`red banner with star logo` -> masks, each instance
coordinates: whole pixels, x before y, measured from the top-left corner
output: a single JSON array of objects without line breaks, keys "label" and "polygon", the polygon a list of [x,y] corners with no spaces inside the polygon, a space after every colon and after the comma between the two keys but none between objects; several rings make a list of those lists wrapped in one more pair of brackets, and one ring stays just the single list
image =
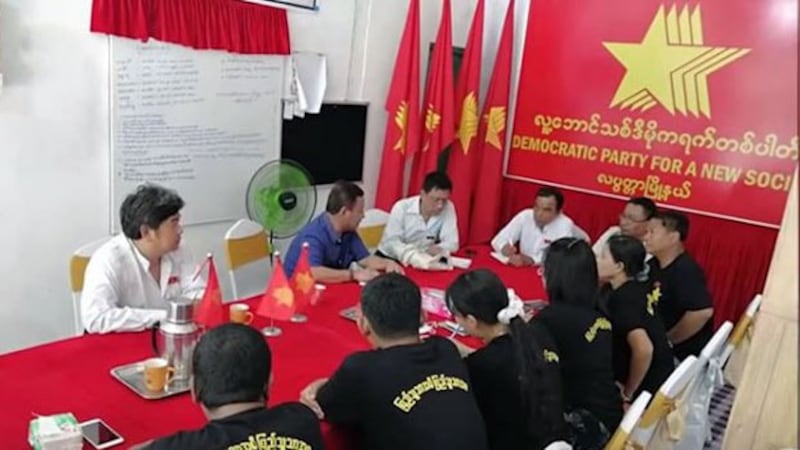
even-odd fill
[{"label": "red banner with star logo", "polygon": [[623,198],[646,195],[664,206],[761,225],[779,225],[798,158],[797,113],[797,0],[780,0],[672,3],[634,0],[569,2],[541,0],[531,4],[507,175],[582,191]]}]

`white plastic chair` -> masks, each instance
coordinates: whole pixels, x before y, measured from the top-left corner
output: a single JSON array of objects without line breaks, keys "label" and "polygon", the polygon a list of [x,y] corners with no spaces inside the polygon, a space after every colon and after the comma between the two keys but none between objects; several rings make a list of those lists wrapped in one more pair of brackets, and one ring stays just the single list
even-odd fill
[{"label": "white plastic chair", "polygon": [[270,271],[270,255],[271,251],[267,235],[263,227],[258,223],[245,219],[241,219],[227,230],[224,239],[225,252],[233,293],[234,300],[248,298],[261,293],[266,289],[266,284]]},{"label": "white plastic chair", "polygon": [[724,367],[734,351],[740,347],[748,331],[752,327],[756,315],[763,301],[762,295],[758,293],[749,304],[744,313],[738,321],[735,327],[731,333],[724,350],[720,358],[720,365]]},{"label": "white plastic chair", "polygon": [[603,450],[623,450],[626,448],[628,441],[630,435],[638,424],[653,395],[646,391],[642,391],[626,412],[620,424]]},{"label": "white plastic chair", "polygon": [[691,450],[702,448],[710,435],[710,430],[708,424],[711,399],[714,391],[723,385],[723,379],[720,360],[727,340],[733,328],[731,321],[727,321],[722,324],[702,350],[698,359],[699,369],[699,374],[689,385],[685,399],[686,409],[685,425],[683,434],[674,446],[674,450]]},{"label": "white plastic chair", "polygon": [[390,214],[384,210],[376,209],[371,209],[366,211],[364,219],[361,222],[357,231],[363,242],[370,251],[374,251],[379,245],[383,235],[384,230],[389,219]]},{"label": "white plastic chair", "polygon": [[700,368],[696,356],[690,355],[678,366],[662,385],[643,414],[638,424],[628,438],[632,445],[647,448],[656,433],[657,428],[663,426],[667,416],[676,412],[680,414],[678,403],[689,384],[698,374]]},{"label": "white plastic chair", "polygon": [[80,310],[80,301],[85,279],[85,272],[91,257],[95,251],[108,241],[111,237],[105,237],[79,247],[72,255],[69,262],[70,280],[70,284],[72,295],[73,305],[73,318],[74,334],[77,336],[83,334],[84,329],[82,325]]}]

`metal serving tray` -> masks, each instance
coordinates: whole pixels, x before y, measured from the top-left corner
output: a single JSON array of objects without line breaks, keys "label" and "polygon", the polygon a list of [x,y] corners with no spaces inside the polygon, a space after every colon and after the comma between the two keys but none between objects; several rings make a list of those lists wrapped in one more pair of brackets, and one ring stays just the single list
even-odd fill
[{"label": "metal serving tray", "polygon": [[134,363],[116,367],[110,370],[110,375],[119,381],[141,397],[148,400],[155,400],[169,397],[190,391],[188,380],[184,381],[171,381],[164,390],[160,392],[149,391],[145,386],[143,373],[144,369],[143,361],[139,361]]}]

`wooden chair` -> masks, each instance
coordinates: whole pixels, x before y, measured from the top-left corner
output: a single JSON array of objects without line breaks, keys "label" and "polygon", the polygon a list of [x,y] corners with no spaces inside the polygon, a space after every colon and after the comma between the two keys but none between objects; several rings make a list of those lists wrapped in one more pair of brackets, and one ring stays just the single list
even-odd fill
[{"label": "wooden chair", "polygon": [[624,450],[628,445],[629,436],[638,424],[646,408],[652,397],[650,393],[646,391],[642,391],[626,412],[620,424],[603,450]]},{"label": "wooden chair", "polygon": [[80,310],[80,301],[85,279],[85,272],[91,257],[95,251],[108,241],[111,237],[105,237],[79,247],[72,255],[69,262],[70,282],[70,286],[72,294],[73,318],[74,334],[77,336],[83,334],[84,329],[82,325]]},{"label": "wooden chair", "polygon": [[245,219],[241,219],[228,229],[224,238],[225,255],[228,266],[234,300],[248,298],[263,292],[266,288],[266,284],[270,271],[270,257],[271,251],[267,235],[263,227],[258,223]]},{"label": "wooden chair", "polygon": [[383,233],[389,218],[389,213],[379,209],[371,209],[366,211],[364,219],[361,222],[357,231],[363,242],[370,251],[374,251],[379,245],[383,235]]}]

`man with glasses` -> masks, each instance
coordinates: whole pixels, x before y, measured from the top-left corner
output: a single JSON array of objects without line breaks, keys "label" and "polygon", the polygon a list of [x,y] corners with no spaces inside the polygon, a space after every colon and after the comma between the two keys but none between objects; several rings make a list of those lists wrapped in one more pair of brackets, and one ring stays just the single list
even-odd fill
[{"label": "man with glasses", "polygon": [[[452,182],[444,172],[430,172],[424,179],[421,194],[397,201],[391,211],[389,219],[378,248],[378,255],[401,261],[405,263],[418,259],[417,256],[444,257],[456,251],[459,246],[459,240],[455,207],[449,199],[452,188]],[[422,258],[427,261],[431,258]]]},{"label": "man with glasses", "polygon": [[[648,229],[648,221],[656,215],[657,209],[655,203],[650,199],[643,197],[636,197],[629,200],[619,218],[619,225],[612,226],[604,232],[593,246],[592,249],[595,254],[599,256],[607,242],[612,236],[621,235],[631,236],[643,242]],[[648,253],[647,260],[651,257]]]}]

